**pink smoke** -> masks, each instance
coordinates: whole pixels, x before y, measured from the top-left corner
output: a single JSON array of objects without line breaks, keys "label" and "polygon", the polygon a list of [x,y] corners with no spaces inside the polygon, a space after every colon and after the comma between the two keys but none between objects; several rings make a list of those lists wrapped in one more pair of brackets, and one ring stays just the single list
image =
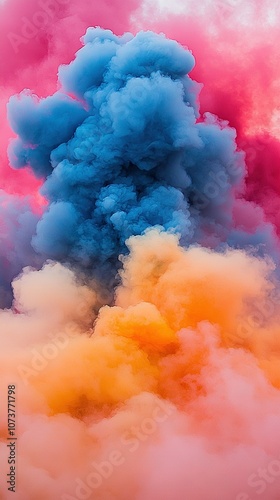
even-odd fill
[{"label": "pink smoke", "polygon": [[[184,12],[179,15],[168,13],[159,14],[150,2],[148,10],[140,9],[136,25],[142,27],[150,26],[158,32],[162,31],[168,36],[177,40],[191,49],[197,61],[191,76],[204,84],[200,100],[202,113],[209,111],[226,120],[237,130],[237,143],[246,153],[248,175],[243,195],[246,199],[261,205],[265,219],[273,223],[278,234],[280,233],[279,205],[280,183],[278,171],[280,164],[279,103],[280,77],[278,59],[278,48],[280,36],[279,9],[272,0],[262,0],[255,2],[248,0],[217,0],[213,2],[205,0],[198,5],[196,1],[190,0],[184,7]],[[246,219],[250,219],[249,212]]]}]

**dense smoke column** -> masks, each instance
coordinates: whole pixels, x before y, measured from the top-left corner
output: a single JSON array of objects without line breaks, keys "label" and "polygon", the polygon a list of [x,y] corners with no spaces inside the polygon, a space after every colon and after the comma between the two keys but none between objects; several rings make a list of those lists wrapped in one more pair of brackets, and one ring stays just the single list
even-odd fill
[{"label": "dense smoke column", "polygon": [[231,215],[235,192],[244,174],[243,154],[237,151],[234,130],[210,114],[200,118],[198,106],[199,85],[187,76],[195,64],[192,54],[174,41],[150,32],[141,32],[134,37],[130,33],[119,37],[107,30],[89,28],[84,38],[84,47],[77,52],[75,61],[59,68],[60,90],[51,96],[40,100],[26,92],[10,100],[8,109],[10,124],[19,137],[12,143],[9,152],[11,162],[16,169],[30,165],[36,176],[43,177],[44,182],[41,192],[50,203],[38,224],[32,243],[35,250],[44,257],[70,263],[111,285],[119,265],[119,255],[127,252],[125,241],[131,236],[143,234],[150,226],[180,234],[182,244],[189,245],[196,238],[203,240],[205,233],[223,233],[223,237],[231,233],[232,226]]}]

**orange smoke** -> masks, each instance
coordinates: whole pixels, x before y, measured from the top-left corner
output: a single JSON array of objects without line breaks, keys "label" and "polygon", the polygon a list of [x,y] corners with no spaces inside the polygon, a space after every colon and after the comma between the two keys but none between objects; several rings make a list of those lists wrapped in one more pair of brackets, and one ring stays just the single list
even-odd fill
[{"label": "orange smoke", "polygon": [[[115,307],[102,307],[96,319],[97,292],[80,282],[73,272],[58,264],[49,262],[41,271],[26,270],[14,283],[15,309],[0,312],[1,348],[1,394],[12,380],[17,387],[18,479],[18,500],[59,499],[175,500],[188,497],[192,500],[249,499],[257,489],[256,482],[247,480],[260,466],[278,462],[279,447],[278,428],[280,416],[280,370],[277,355],[279,351],[277,285],[272,279],[273,264],[239,251],[215,252],[196,247],[185,250],[179,247],[177,236],[152,230],[142,237],[132,237],[129,241],[130,255],[123,259],[122,284],[117,290]],[[5,416],[1,414],[1,469],[5,471],[6,423]],[[267,499],[276,499],[277,484],[276,475],[265,483]],[[252,318],[264,303],[272,305],[269,312],[252,325]],[[226,480],[221,479],[230,466],[231,476]],[[213,469],[209,475],[209,463]]]}]

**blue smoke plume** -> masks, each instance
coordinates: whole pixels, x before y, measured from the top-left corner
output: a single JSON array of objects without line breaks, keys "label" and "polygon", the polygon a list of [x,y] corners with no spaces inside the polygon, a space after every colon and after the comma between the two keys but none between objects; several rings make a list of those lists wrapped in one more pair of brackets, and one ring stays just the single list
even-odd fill
[{"label": "blue smoke plume", "polygon": [[83,39],[84,45],[77,53],[74,62],[59,68],[60,89],[52,96],[40,100],[26,92],[10,100],[8,107],[9,120],[18,137],[11,144],[9,151],[10,162],[16,168],[30,166],[38,177],[44,177],[42,192],[50,204],[37,224],[31,246],[43,257],[70,263],[103,281],[110,282],[115,276],[119,265],[118,256],[126,251],[125,242],[129,236],[142,234],[147,228],[154,226],[180,234],[182,244],[186,245],[195,241],[203,241],[204,227],[214,228],[218,236],[230,233],[232,226],[231,215],[235,191],[244,177],[244,155],[236,149],[235,131],[211,115],[200,117],[198,99],[201,86],[188,77],[194,65],[194,56],[176,42],[151,32],[141,32],[136,35],[115,36],[111,31],[90,27]]}]

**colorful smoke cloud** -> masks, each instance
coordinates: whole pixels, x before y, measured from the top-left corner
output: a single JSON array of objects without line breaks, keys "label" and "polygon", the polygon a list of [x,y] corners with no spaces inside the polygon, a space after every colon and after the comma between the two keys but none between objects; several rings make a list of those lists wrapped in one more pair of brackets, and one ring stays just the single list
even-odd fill
[{"label": "colorful smoke cloud", "polygon": [[[146,4],[105,2],[90,8],[86,2],[52,0],[41,3],[7,0],[2,6],[0,51],[9,55],[2,72],[3,92],[1,98],[3,133],[0,146],[2,189],[0,199],[0,337],[0,394],[5,398],[9,383],[17,387],[17,465],[16,496],[17,500],[252,500],[258,498],[278,500],[280,488],[280,408],[279,331],[280,311],[278,199],[279,139],[276,128],[278,71],[275,63],[279,13],[269,0],[255,6],[249,1],[190,2],[179,5],[177,14]],[[7,471],[7,414],[0,408],[0,471]],[[1,498],[6,500],[16,495],[7,489],[6,478],[0,477]],[[261,14],[264,24],[258,29],[256,21]],[[84,34],[81,49],[78,40]]]}]

